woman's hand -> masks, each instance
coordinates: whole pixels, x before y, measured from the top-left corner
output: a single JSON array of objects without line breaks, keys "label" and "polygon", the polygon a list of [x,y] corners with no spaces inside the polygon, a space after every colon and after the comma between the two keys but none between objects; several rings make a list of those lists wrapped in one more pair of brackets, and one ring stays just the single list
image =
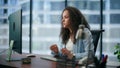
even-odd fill
[{"label": "woman's hand", "polygon": [[70,51],[65,48],[62,48],[61,50],[62,54],[67,55],[71,54],[70,53]]},{"label": "woman's hand", "polygon": [[50,46],[50,48],[53,52],[58,53],[58,48],[56,44],[54,44]]},{"label": "woman's hand", "polygon": [[68,59],[72,59],[73,58],[73,54],[68,50],[66,48],[62,48],[61,50],[62,54],[67,55]]}]

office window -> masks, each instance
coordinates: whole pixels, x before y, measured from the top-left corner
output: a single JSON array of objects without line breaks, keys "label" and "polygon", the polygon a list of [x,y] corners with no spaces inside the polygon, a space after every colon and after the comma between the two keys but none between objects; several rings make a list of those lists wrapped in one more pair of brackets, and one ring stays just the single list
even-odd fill
[{"label": "office window", "polygon": [[[17,10],[18,8],[18,3],[14,3],[17,2],[18,0],[0,0],[0,51],[1,49],[5,50],[3,49],[8,49],[9,45],[9,28],[8,17],[12,12]],[[16,1],[15,2],[11,4],[9,3],[14,2],[12,1]],[[13,4],[17,4],[15,5],[13,7]],[[19,6],[20,6],[20,5],[19,4]],[[12,10],[14,11],[11,11]]]},{"label": "office window", "polygon": [[30,0],[20,0],[16,2],[21,5],[22,13],[22,48],[24,53],[29,53],[29,49],[30,43],[29,45],[30,41],[29,43],[30,39]]},{"label": "office window", "polygon": [[120,0],[110,0],[110,9],[120,9]]},{"label": "office window", "polygon": [[22,16],[22,23],[24,24],[28,24],[29,22],[29,15],[24,15],[26,16]]},{"label": "office window", "polygon": [[[110,43],[106,44],[110,46],[106,48],[108,48],[108,52],[111,53],[113,53],[115,51],[114,47],[115,49],[115,44],[117,43],[114,42],[108,42]],[[109,60],[111,60],[116,61],[114,60],[118,61],[116,57],[116,56],[113,58]],[[110,58],[111,58],[111,57],[110,56]]]},{"label": "office window", "polygon": [[55,43],[57,44],[59,41],[59,37],[60,21],[60,16],[62,12],[62,11],[65,7],[65,4],[63,0],[53,0],[55,1],[51,0],[47,1],[48,0],[37,1],[39,0],[34,0],[33,3],[33,4],[37,4],[32,6],[36,7],[35,6],[37,7],[35,8],[33,8],[33,23],[32,28],[33,26],[32,31],[32,48],[33,46],[32,51],[33,49],[32,53],[46,54],[50,54],[50,48],[49,50],[50,45],[54,44]]},{"label": "office window", "polygon": [[25,2],[27,3],[23,3],[22,5],[22,9],[23,13],[24,11],[28,11],[30,9],[29,5],[30,7],[30,2]]},{"label": "office window", "polygon": [[[100,22],[100,1],[98,0],[92,0],[88,1],[84,0],[78,0],[80,1],[76,0],[77,1],[68,0],[68,6],[73,6],[79,9],[83,14],[88,22],[89,23],[91,24],[89,25],[94,24],[100,24],[101,20]],[[105,3],[106,3],[104,0],[103,5],[103,9],[105,9]],[[105,14],[103,17],[103,23],[105,23]],[[93,28],[94,30],[94,27]]]},{"label": "office window", "polygon": [[98,1],[93,1],[89,2],[89,8],[87,9],[92,10],[100,10],[100,2]]},{"label": "office window", "polygon": [[[22,46],[23,53],[29,53],[29,44],[30,46],[28,39],[29,41],[29,38],[24,36],[23,35],[22,39],[23,37]],[[27,34],[27,36],[28,36],[28,35]]]},{"label": "office window", "polygon": [[111,14],[110,16],[110,20],[111,24],[120,24],[120,14]]},{"label": "office window", "polygon": [[[98,10],[99,12],[100,8],[100,1],[99,0],[97,1],[90,1],[88,4],[88,9],[91,10]],[[105,1],[103,1],[103,11],[105,8]]]},{"label": "office window", "polygon": [[51,24],[60,24],[61,22],[60,23],[61,17],[61,15],[50,15],[50,20]]},{"label": "office window", "polygon": [[38,10],[39,13],[40,10],[39,9],[43,10],[44,6],[44,2],[39,0],[38,1],[34,1],[33,4],[33,10],[37,10],[36,11]]},{"label": "office window", "polygon": [[35,13],[33,16],[33,24],[43,24],[44,20],[43,22],[44,18],[43,20],[44,16],[43,14]]},{"label": "office window", "polygon": [[[100,24],[101,23],[100,16],[101,15],[88,15],[88,22],[91,24]],[[105,23],[105,16],[103,16],[103,23]]]},{"label": "office window", "polygon": [[[78,0],[74,1],[76,0],[68,0],[68,5],[76,7],[80,9],[81,10],[100,10],[100,1],[99,0],[95,0],[91,1],[82,0],[76,1]],[[105,9],[105,0],[103,3],[103,9]]]},{"label": "office window", "polygon": [[76,8],[83,9],[87,9],[87,5],[88,7],[87,2],[88,1],[81,0],[77,1],[73,1],[73,0],[72,1],[68,0],[68,5],[71,6],[78,7]]},{"label": "office window", "polygon": [[[5,38],[1,39],[0,37],[0,45],[5,45],[4,46],[4,48],[8,46],[8,41],[9,43],[8,38]],[[1,46],[1,47],[2,47],[3,46]]]},{"label": "office window", "polygon": [[8,10],[6,9],[4,9],[4,14],[7,14],[8,12]]},{"label": "office window", "polygon": [[2,19],[0,19],[0,24],[2,24]]},{"label": "office window", "polygon": [[7,24],[7,22],[8,24],[7,19],[0,19],[0,24]]},{"label": "office window", "polygon": [[51,7],[51,11],[57,11],[61,10],[65,7],[64,2],[65,1],[58,2],[60,1],[57,2],[53,1],[55,2],[50,2]]},{"label": "office window", "polygon": [[3,4],[3,0],[0,0],[0,6],[4,5]]},{"label": "office window", "polygon": [[8,0],[4,0],[4,4],[7,4],[8,2]]},{"label": "office window", "polygon": [[8,24],[7,19],[3,19],[3,24],[7,24],[7,22]]},{"label": "office window", "polygon": [[3,14],[3,9],[0,9],[0,16],[4,15]]},{"label": "office window", "polygon": [[43,24],[43,18],[44,18],[42,14],[39,14],[37,22],[39,21],[39,23]]},{"label": "office window", "polygon": [[16,11],[17,10],[19,9],[11,8],[9,9],[8,10],[8,15]]},{"label": "office window", "polygon": [[17,1],[19,0],[9,0],[10,4],[9,2],[9,5],[14,6],[18,4]]},{"label": "office window", "polygon": [[[110,28],[110,38],[116,39],[114,38],[119,39],[120,39],[120,29],[116,28]],[[114,24],[113,26],[115,26]],[[118,41],[119,41],[119,40],[118,39]]]},{"label": "office window", "polygon": [[1,28],[0,31],[0,35],[6,35],[4,36],[8,35],[8,30],[6,29]]}]

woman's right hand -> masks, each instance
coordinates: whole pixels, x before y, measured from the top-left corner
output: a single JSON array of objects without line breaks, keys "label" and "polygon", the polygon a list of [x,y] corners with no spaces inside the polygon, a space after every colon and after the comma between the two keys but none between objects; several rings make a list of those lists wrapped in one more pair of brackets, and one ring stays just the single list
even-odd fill
[{"label": "woman's right hand", "polygon": [[50,48],[53,52],[58,53],[58,46],[55,44],[54,44],[50,46]]}]

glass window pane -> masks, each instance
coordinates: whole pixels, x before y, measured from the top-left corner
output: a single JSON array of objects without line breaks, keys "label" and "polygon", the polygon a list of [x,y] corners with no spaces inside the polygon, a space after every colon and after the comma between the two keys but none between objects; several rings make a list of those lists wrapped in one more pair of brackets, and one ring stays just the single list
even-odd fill
[{"label": "glass window pane", "polygon": [[55,44],[53,43],[57,43],[59,42],[59,38],[60,24],[60,18],[62,11],[65,7],[65,4],[63,0],[48,0],[50,1],[46,0],[38,1],[39,0],[34,0],[33,3],[38,3],[40,5],[35,5],[36,7],[40,7],[38,6],[41,5],[42,5],[42,8],[38,8],[36,12],[36,9],[33,9],[33,24],[32,28],[33,26],[32,33],[32,39],[33,41],[32,40],[33,51],[31,52],[35,53],[46,54],[50,54],[50,48],[49,50],[50,45]]},{"label": "glass window pane", "polygon": [[28,11],[30,9],[29,5],[30,7],[30,2],[25,2],[27,3],[23,3],[22,6],[22,11]]},{"label": "glass window pane", "polygon": [[3,19],[3,23],[5,24],[9,23],[7,21],[7,19]]},{"label": "glass window pane", "polygon": [[120,0],[110,0],[110,9],[120,9]]},{"label": "glass window pane", "polygon": [[19,9],[11,8],[9,9],[8,10],[8,15],[18,10]]},{"label": "glass window pane", "polygon": [[[100,1],[96,0],[90,1],[81,0],[77,1],[73,0],[68,0],[68,5],[71,6],[78,7],[76,8],[82,9],[95,10],[100,10]],[[105,9],[105,0],[103,3],[103,9]]]},{"label": "glass window pane", "polygon": [[87,1],[82,1],[84,0],[80,1],[77,1],[73,0],[75,1],[71,0],[73,1],[68,0],[68,5],[71,6],[78,7],[76,8],[82,9],[86,9],[87,7]]},{"label": "glass window pane", "polygon": [[96,1],[93,1],[89,2],[89,8],[87,9],[94,10],[100,10],[100,4],[98,0],[98,2]]},{"label": "glass window pane", "polygon": [[39,10],[39,9],[43,10],[44,6],[44,2],[42,1],[34,1],[33,4],[33,10]]},{"label": "glass window pane", "polygon": [[0,19],[0,24],[7,24],[8,22],[8,20],[6,19]]},{"label": "glass window pane", "polygon": [[4,9],[4,14],[7,14],[8,12],[8,10],[6,9]]},{"label": "glass window pane", "polygon": [[25,24],[27,23],[28,25],[29,21],[29,15],[24,15],[26,16],[22,16],[22,23]]},{"label": "glass window pane", "polygon": [[7,4],[8,2],[8,0],[4,0],[4,4]]},{"label": "glass window pane", "polygon": [[[88,22],[92,24],[100,24],[101,23],[100,19],[100,15],[88,15]],[[103,16],[103,23],[105,23],[105,16]]]},{"label": "glass window pane", "polygon": [[59,15],[50,15],[50,18],[51,24],[60,24],[61,16]]},{"label": "glass window pane", "polygon": [[[12,13],[17,10],[22,6],[20,5],[25,6],[21,4],[25,2],[18,2],[22,0],[0,0],[0,32],[1,30],[0,35],[0,48],[3,47],[4,48],[8,48],[9,46],[8,47],[9,43],[9,25],[8,16]],[[26,28],[26,25],[23,25],[23,31],[22,29],[23,32],[23,39],[24,37],[23,41],[27,40],[28,42],[29,40],[26,39],[30,37],[29,36],[29,34],[27,34],[28,37],[26,38],[24,35],[25,33],[24,32],[30,33],[28,32],[30,31],[24,31],[24,28]],[[25,17],[25,15],[27,14],[23,13]],[[28,0],[26,1],[30,2]],[[30,7],[28,6],[27,6],[28,8]],[[29,28],[28,25],[27,28]],[[30,44],[28,43],[27,43],[28,45]],[[27,18],[29,18],[28,16]]]},{"label": "glass window pane", "polygon": [[110,38],[115,38],[120,39],[120,27],[119,29],[117,28],[111,28],[110,31]]},{"label": "glass window pane", "polygon": [[22,10],[22,44],[23,52],[25,53],[29,53],[29,47],[30,43],[29,45],[30,41],[29,43],[30,37],[30,0],[20,0],[20,1],[19,5],[20,3]]},{"label": "glass window pane", "polygon": [[4,23],[3,22],[3,19],[0,19],[0,24]]},{"label": "glass window pane", "polygon": [[11,6],[15,6],[19,3],[16,2],[19,0],[9,0],[9,5]]},{"label": "glass window pane", "polygon": [[111,14],[110,17],[110,22],[114,24],[120,24],[120,14]]},{"label": "glass window pane", "polygon": [[63,1],[58,2],[60,1],[56,2],[58,1],[54,2],[56,1],[52,2],[50,2],[51,7],[51,11],[57,11],[62,10],[65,6]]},{"label": "glass window pane", "polygon": [[0,6],[3,6],[4,2],[4,0],[0,0]]},{"label": "glass window pane", "polygon": [[1,28],[0,30],[0,34],[1,36],[4,35],[5,35],[5,36],[9,34],[8,30],[6,29]]},{"label": "glass window pane", "polygon": [[3,14],[3,9],[0,9],[0,16],[4,15]]},{"label": "glass window pane", "polygon": [[39,14],[37,13],[33,15],[33,24],[43,24],[43,14]]}]

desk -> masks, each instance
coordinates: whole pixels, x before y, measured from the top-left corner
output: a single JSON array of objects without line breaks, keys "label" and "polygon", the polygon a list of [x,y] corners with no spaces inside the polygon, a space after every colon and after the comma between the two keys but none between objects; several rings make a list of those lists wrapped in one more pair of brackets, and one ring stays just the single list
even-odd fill
[{"label": "desk", "polygon": [[[22,64],[22,61],[13,61],[9,62],[4,59],[6,59],[6,55],[0,55],[0,68],[62,68],[64,67],[59,67],[57,66],[57,62],[45,60],[44,59],[40,59],[41,56],[44,56],[42,55],[36,55],[36,57],[31,58],[31,64]],[[21,54],[23,55],[17,54],[12,54],[12,58],[17,57],[25,58],[27,54]],[[73,68],[71,67],[66,67],[69,68]],[[78,67],[77,66],[77,68],[78,68]]]},{"label": "desk", "polygon": [[[31,64],[22,64],[22,61],[12,61],[10,62],[6,61],[6,57],[8,56],[5,55],[0,55],[0,68],[65,68],[59,65],[58,67],[58,63],[53,61],[46,60],[39,58],[42,56],[46,56],[44,55],[36,55],[36,57],[31,58]],[[25,58],[27,54],[21,54],[23,55],[17,54],[12,54],[12,58],[17,57]],[[107,68],[117,68],[114,66],[110,66],[111,64],[109,66],[109,62],[107,65]],[[69,66],[70,67],[65,67],[68,68],[73,68]],[[81,68],[77,66],[76,68]],[[113,62],[112,64],[114,64]],[[47,54],[47,56],[48,56],[48,55]]]}]

